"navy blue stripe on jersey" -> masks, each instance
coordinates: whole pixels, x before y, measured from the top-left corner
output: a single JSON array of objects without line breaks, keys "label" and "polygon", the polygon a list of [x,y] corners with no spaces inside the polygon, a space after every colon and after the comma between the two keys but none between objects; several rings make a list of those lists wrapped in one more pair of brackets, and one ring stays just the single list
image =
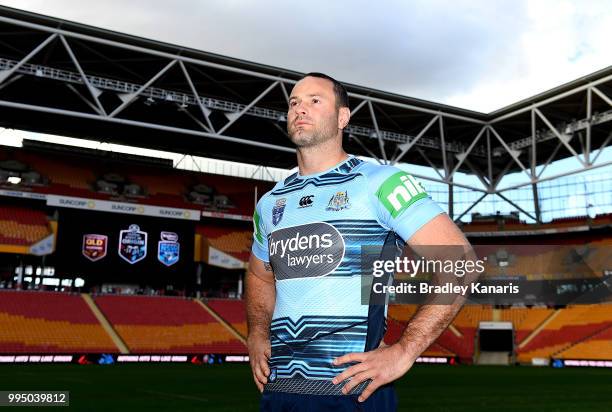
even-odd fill
[{"label": "navy blue stripe on jersey", "polygon": [[[387,326],[385,311],[385,301],[386,295],[381,298],[380,294],[373,300],[374,292],[372,288],[371,292],[369,302],[376,302],[369,305],[368,312],[368,331],[366,340],[365,351],[369,351],[374,349],[379,345],[385,334]],[[383,260],[393,260],[398,254],[398,244],[397,240],[398,236],[393,232],[390,232],[384,242],[381,252],[380,258]],[[384,276],[394,276],[389,273]],[[381,279],[383,283],[387,282]]]},{"label": "navy blue stripe on jersey", "polygon": [[275,190],[271,192],[270,191],[271,195],[282,195],[301,190],[308,186],[308,185],[312,185],[316,187],[320,187],[339,184],[348,182],[361,175],[355,174],[353,175],[337,175],[342,177],[337,177],[326,179],[322,177],[309,178],[303,181],[297,180],[295,181],[300,183],[297,183],[288,185],[280,189]]}]

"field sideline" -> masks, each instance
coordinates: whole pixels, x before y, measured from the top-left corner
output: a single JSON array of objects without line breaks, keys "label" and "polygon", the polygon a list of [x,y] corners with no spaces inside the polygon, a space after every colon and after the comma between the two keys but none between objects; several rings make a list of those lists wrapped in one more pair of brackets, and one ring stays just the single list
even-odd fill
[{"label": "field sideline", "polygon": [[[234,364],[203,366],[184,364],[125,364],[108,366],[90,365],[0,365],[0,390],[70,390],[70,410],[107,412],[120,410],[137,411],[258,411],[258,394],[252,381],[248,364]],[[418,365],[396,384],[401,411],[496,411],[569,411],[612,411],[612,370],[590,369],[565,369],[514,367]]]}]

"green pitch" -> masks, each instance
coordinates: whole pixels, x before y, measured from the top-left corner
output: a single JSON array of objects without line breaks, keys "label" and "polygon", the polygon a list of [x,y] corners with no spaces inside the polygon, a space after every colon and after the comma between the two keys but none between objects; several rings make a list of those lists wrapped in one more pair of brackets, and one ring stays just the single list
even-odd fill
[{"label": "green pitch", "polygon": [[[116,411],[258,411],[258,394],[252,382],[249,367],[243,364],[200,366],[185,364],[125,364],[108,366],[88,365],[0,365],[0,390],[70,390],[70,410],[111,412]],[[396,384],[401,411],[492,411],[497,412],[542,411],[612,411],[612,370],[590,369],[555,369],[549,368],[418,365]]]}]

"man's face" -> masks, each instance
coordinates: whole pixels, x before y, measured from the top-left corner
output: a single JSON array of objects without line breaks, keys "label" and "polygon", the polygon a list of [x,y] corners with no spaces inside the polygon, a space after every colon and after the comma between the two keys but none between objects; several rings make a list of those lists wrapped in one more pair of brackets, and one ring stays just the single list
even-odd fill
[{"label": "man's face", "polygon": [[326,79],[313,77],[306,77],[298,82],[292,90],[289,101],[287,130],[290,138],[297,147],[308,147],[315,146],[336,136],[338,132],[338,111],[336,107],[336,100],[332,82]]}]

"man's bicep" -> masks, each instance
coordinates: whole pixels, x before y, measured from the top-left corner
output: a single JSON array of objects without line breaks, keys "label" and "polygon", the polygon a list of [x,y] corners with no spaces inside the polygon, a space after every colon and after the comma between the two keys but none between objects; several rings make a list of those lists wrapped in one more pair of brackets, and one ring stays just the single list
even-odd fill
[{"label": "man's bicep", "polygon": [[430,246],[445,245],[464,245],[468,243],[464,235],[457,226],[446,213],[441,213],[434,217],[418,229],[406,242],[411,246],[415,246],[426,245]]},{"label": "man's bicep", "polygon": [[260,259],[251,253],[249,260],[249,272],[262,280],[269,282],[274,282],[274,276],[271,265],[267,262]]}]

